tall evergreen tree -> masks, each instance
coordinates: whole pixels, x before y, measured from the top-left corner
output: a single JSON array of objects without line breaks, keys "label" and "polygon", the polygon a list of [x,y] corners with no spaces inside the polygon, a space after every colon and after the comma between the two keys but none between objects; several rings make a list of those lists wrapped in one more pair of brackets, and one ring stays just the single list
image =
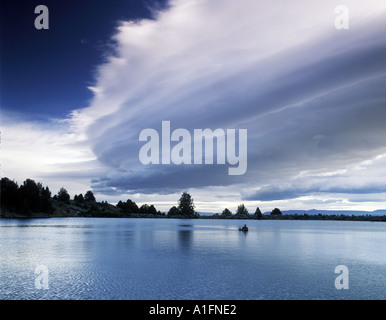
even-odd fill
[{"label": "tall evergreen tree", "polygon": [[14,181],[13,181],[6,177],[1,178],[1,195],[0,193],[1,201],[0,200],[2,209],[3,208],[7,207],[16,208],[20,206],[20,197],[19,188],[18,184]]},{"label": "tall evergreen tree", "polygon": [[244,205],[245,204],[240,204],[237,209],[236,214],[237,216],[242,217],[248,217],[249,213],[247,209]]},{"label": "tall evergreen tree", "polygon": [[38,212],[40,208],[39,209],[40,201],[40,192],[39,187],[34,180],[30,179],[26,179],[23,183],[23,185],[19,189],[22,201],[22,206],[23,210],[30,213],[31,212]]},{"label": "tall evergreen tree", "polygon": [[222,212],[221,216],[224,217],[230,217],[232,216],[232,212],[227,208],[225,208]]},{"label": "tall evergreen tree", "polygon": [[280,209],[276,208],[271,211],[271,215],[282,215],[282,213]]},{"label": "tall evergreen tree", "polygon": [[117,205],[118,208],[120,208],[122,213],[129,213],[127,214],[135,213],[139,213],[140,210],[139,209],[136,203],[129,199],[125,202],[119,201]]},{"label": "tall evergreen tree", "polygon": [[88,190],[90,191],[87,191],[84,197],[84,200],[87,202],[96,202],[96,199],[92,191]]},{"label": "tall evergreen tree", "polygon": [[158,213],[154,205],[150,205],[149,208],[148,213],[149,211],[149,214],[155,215],[159,214]]},{"label": "tall evergreen tree", "polygon": [[139,213],[142,214],[148,214],[149,212],[149,205],[147,204],[143,204],[139,209]]},{"label": "tall evergreen tree", "polygon": [[262,213],[260,209],[259,208],[258,206],[255,211],[254,215],[256,219],[262,219]]},{"label": "tall evergreen tree", "polygon": [[38,184],[40,193],[40,211],[44,212],[45,213],[52,213],[53,211],[52,201],[51,196],[51,192],[48,187],[45,187],[45,188],[40,184]]},{"label": "tall evergreen tree", "polygon": [[189,193],[185,192],[184,191],[180,198],[178,204],[178,209],[183,216],[187,218],[193,218],[195,215],[195,206],[193,200],[193,199]]},{"label": "tall evergreen tree", "polygon": [[65,188],[62,187],[59,191],[57,197],[57,199],[61,202],[68,204],[70,203],[70,196],[68,192]]},{"label": "tall evergreen tree", "polygon": [[180,215],[180,213],[179,209],[175,206],[174,206],[169,209],[171,210],[169,210],[167,215],[169,216],[167,217],[171,217]]},{"label": "tall evergreen tree", "polygon": [[78,205],[80,205],[84,203],[84,198],[82,193],[78,195],[75,195],[74,198],[74,202]]}]

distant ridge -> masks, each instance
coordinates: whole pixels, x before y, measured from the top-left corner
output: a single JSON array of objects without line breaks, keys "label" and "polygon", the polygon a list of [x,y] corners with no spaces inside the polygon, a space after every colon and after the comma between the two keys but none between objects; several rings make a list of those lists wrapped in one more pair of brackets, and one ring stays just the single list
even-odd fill
[{"label": "distant ridge", "polygon": [[[365,211],[349,210],[322,210],[313,209],[309,210],[282,210],[282,214],[295,215],[293,214],[303,215],[301,214],[316,215],[320,214],[323,215],[345,215],[349,216],[354,215],[354,216],[373,215],[386,215],[386,210]],[[270,214],[270,212],[266,212],[263,214]]]}]

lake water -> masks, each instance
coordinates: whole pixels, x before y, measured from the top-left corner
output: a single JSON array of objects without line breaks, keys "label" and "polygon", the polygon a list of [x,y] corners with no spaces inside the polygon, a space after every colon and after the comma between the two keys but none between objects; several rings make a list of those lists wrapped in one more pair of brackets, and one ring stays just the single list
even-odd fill
[{"label": "lake water", "polygon": [[[270,299],[386,299],[386,223],[335,221],[279,221],[128,219],[56,218],[55,219],[13,220],[0,219],[0,299],[163,299],[243,300]],[[342,276],[334,271],[339,264],[347,267],[348,277],[339,282],[348,284],[350,288],[338,290],[335,286],[335,278]],[[249,226],[248,234],[237,230],[244,222]],[[44,284],[48,284],[48,289],[39,289]],[[45,266],[41,269],[35,270],[37,266]]]}]

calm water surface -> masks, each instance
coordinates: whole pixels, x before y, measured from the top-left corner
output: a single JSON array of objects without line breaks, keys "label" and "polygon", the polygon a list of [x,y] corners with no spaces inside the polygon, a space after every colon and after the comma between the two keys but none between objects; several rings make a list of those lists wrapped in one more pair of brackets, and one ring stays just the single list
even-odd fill
[{"label": "calm water surface", "polygon": [[[59,218],[58,219],[10,220],[0,219],[0,299],[213,299],[386,299],[386,223],[335,221],[245,221],[249,226],[249,233],[238,232],[238,228],[244,221],[230,220],[119,219]],[[334,282],[336,278],[335,269],[337,265],[346,265],[349,271],[349,289],[336,290]],[[35,285],[35,267],[45,265],[48,271],[48,290],[38,290]]]}]

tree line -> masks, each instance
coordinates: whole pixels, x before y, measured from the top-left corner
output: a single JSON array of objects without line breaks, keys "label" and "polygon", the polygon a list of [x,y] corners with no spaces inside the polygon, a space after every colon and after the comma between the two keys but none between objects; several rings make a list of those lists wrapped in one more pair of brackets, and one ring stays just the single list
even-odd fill
[{"label": "tree line", "polygon": [[[80,216],[103,217],[158,217],[181,218],[201,218],[200,214],[196,212],[193,198],[189,193],[183,192],[176,206],[172,206],[168,212],[164,213],[159,210],[153,205],[144,204],[140,206],[130,199],[123,201],[119,201],[115,206],[106,202],[97,202],[91,189],[84,194],[75,194],[72,200],[67,190],[63,186],[53,197],[49,188],[31,179],[26,179],[20,186],[14,181],[4,176],[1,180],[1,209],[7,213],[15,213],[20,215],[33,217],[39,214],[44,214],[47,216]],[[262,219],[263,215],[258,207],[252,216],[243,204],[239,205],[234,215],[228,208],[224,209],[221,215],[217,214],[210,216],[201,216],[207,218],[227,218],[246,219],[251,218],[258,219]],[[271,215],[282,215],[281,211],[276,208],[272,211]]]},{"label": "tree line", "polygon": [[119,201],[117,205],[110,204],[105,201],[97,202],[91,189],[84,194],[75,194],[72,200],[70,195],[64,187],[60,188],[57,194],[53,196],[48,186],[44,187],[40,182],[36,183],[33,179],[26,179],[20,186],[14,181],[4,176],[0,181],[1,186],[0,197],[1,211],[9,215],[20,215],[30,217],[42,214],[46,216],[82,216],[105,217],[128,217],[134,215],[141,215],[160,216],[164,215],[152,205],[144,204],[140,207],[134,202],[129,199],[125,202]]},{"label": "tree line", "polygon": [[91,189],[84,194],[75,194],[73,199],[64,187],[60,188],[57,194],[53,195],[48,187],[39,182],[37,183],[31,179],[27,179],[19,186],[17,182],[6,177],[3,177],[0,182],[1,186],[0,196],[1,210],[5,215],[12,216],[18,216],[33,217],[38,215],[51,216],[122,217],[171,217],[196,218],[200,216],[195,211],[192,197],[188,193],[184,192],[178,202],[178,205],[171,208],[167,214],[160,211],[153,205],[144,204],[140,206],[130,199],[123,201],[119,201],[115,206],[104,201],[98,203]]},{"label": "tree line", "polygon": [[201,215],[195,211],[194,201],[191,195],[187,192],[183,192],[176,206],[172,206],[167,213],[157,210],[155,206],[146,204],[139,206],[132,200],[120,201],[115,205],[103,201],[98,203],[91,189],[84,194],[75,194],[72,200],[66,189],[62,187],[56,195],[52,196],[50,189],[39,182],[37,183],[31,179],[26,179],[20,186],[14,181],[4,176],[1,180],[1,191],[0,196],[1,210],[7,216],[18,216],[33,217],[42,214],[47,217],[54,216],[106,217],[162,217],[173,218],[242,219],[256,219],[307,220],[339,220],[362,221],[386,221],[386,216],[376,216],[368,215],[364,216],[344,215],[329,215],[287,214],[283,215],[280,209],[276,208],[271,211],[270,214],[263,214],[258,206],[252,215],[243,204],[240,204],[234,214],[226,207],[221,214],[205,215]]},{"label": "tree line", "polygon": [[17,182],[6,177],[1,178],[1,210],[7,213],[32,217],[38,214],[43,214],[47,216],[81,216],[104,217],[145,217],[143,216],[155,217],[196,218],[200,216],[195,212],[195,208],[191,195],[185,192],[182,194],[177,206],[173,206],[167,214],[160,211],[153,205],[144,204],[140,206],[130,199],[123,201],[119,201],[115,206],[104,201],[98,203],[91,189],[84,194],[75,194],[72,200],[67,190],[63,186],[53,197],[49,188],[31,179],[27,179],[19,186]]},{"label": "tree line", "polygon": [[3,210],[10,209],[23,214],[30,214],[40,212],[49,214],[53,212],[53,208],[51,196],[51,192],[48,187],[44,187],[40,182],[38,183],[31,179],[27,179],[20,186],[14,181],[5,177],[1,179],[1,209]]},{"label": "tree line", "polygon": [[[250,214],[248,210],[245,206],[244,204],[240,204],[237,208],[237,209],[234,215],[228,208],[224,209],[220,215],[216,214],[211,217],[216,218],[223,218],[228,219],[226,218],[247,219],[263,219],[264,217],[259,207],[257,207],[254,213]],[[279,208],[275,208],[271,211],[270,216],[273,217],[281,217],[282,213],[280,209]]]}]

